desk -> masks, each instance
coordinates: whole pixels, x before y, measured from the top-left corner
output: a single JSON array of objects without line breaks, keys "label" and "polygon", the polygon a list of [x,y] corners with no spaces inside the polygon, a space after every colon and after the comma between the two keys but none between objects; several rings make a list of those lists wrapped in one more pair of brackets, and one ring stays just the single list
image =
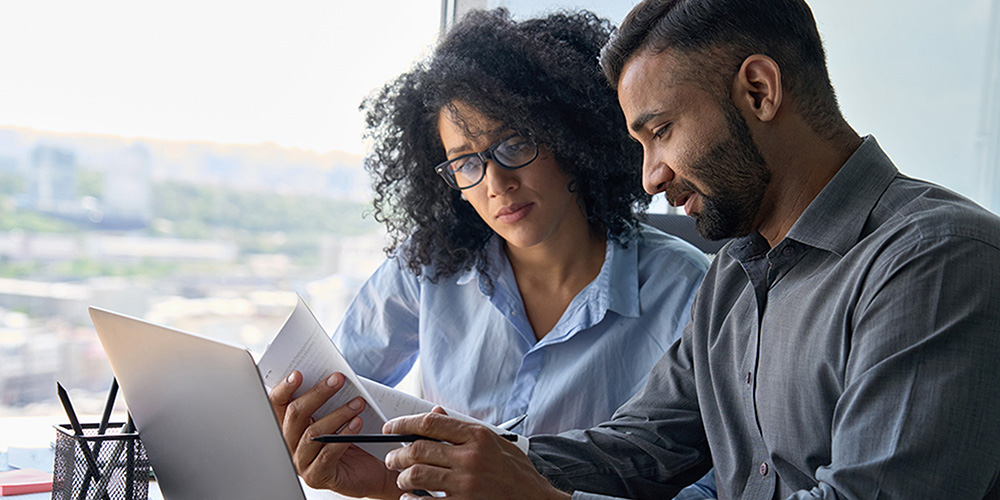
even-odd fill
[{"label": "desk", "polygon": [[[54,423],[62,423],[52,417],[0,417],[0,451],[10,450],[15,457],[23,457],[31,456],[31,460],[20,465],[26,467],[32,467],[51,472],[53,462],[51,444],[56,432],[53,428]],[[348,498],[329,491],[314,490],[303,484],[303,489],[308,500],[343,500]],[[3,500],[51,500],[51,492],[0,497]],[[154,480],[149,486],[148,500],[165,500]],[[0,462],[0,470],[6,470],[6,456]],[[87,415],[88,422],[98,417]],[[24,459],[15,458],[15,462]]]},{"label": "desk", "polygon": [[[358,500],[351,498],[342,496],[332,492],[315,490],[309,488],[303,484],[303,488],[307,500]],[[20,495],[5,497],[1,497],[5,500],[7,499],[16,500],[51,500],[51,492]],[[165,500],[155,482],[151,482],[149,486],[149,491],[148,500]]]}]

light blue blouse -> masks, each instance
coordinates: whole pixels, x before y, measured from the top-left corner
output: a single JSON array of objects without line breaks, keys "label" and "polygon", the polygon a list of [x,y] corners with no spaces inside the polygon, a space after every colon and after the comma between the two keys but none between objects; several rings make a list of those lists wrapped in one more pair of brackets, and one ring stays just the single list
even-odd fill
[{"label": "light blue blouse", "polygon": [[610,418],[616,409],[642,387],[652,366],[679,336],[686,323],[694,294],[709,264],[703,253],[684,241],[644,225],[641,239],[624,247],[609,240],[600,274],[575,297],[554,328],[537,342],[510,266],[498,238],[493,238],[488,249],[488,274],[494,284],[491,294],[486,277],[475,269],[433,282],[404,270],[396,259],[386,260],[361,289],[332,337],[357,373],[391,386],[400,381],[420,354],[423,398],[494,424],[527,413],[517,432],[528,435],[591,427]]}]

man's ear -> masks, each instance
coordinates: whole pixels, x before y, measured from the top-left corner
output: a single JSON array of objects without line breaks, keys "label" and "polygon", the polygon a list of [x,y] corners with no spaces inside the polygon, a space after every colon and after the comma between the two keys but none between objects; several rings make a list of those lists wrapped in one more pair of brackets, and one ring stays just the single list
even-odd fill
[{"label": "man's ear", "polygon": [[756,116],[758,120],[765,122],[773,120],[782,103],[783,92],[780,68],[774,60],[767,56],[758,54],[754,54],[745,59],[734,79],[732,92],[733,96],[733,102],[749,116]]}]

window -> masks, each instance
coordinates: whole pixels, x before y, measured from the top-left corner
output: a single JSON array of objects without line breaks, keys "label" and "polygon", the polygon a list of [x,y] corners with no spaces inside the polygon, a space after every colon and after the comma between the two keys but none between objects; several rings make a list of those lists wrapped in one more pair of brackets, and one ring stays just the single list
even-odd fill
[{"label": "window", "polygon": [[[397,0],[373,3],[315,0],[254,6],[241,2],[154,2],[50,0],[0,6],[0,63],[6,76],[0,84],[0,324],[0,419],[40,422],[43,442],[51,440],[51,424],[65,419],[56,399],[55,380],[67,386],[80,413],[99,414],[112,375],[86,311],[93,304],[261,350],[302,294],[331,330],[358,286],[382,259],[383,238],[380,227],[366,212],[370,199],[368,175],[362,170],[362,119],[357,107],[366,94],[403,71],[433,45],[440,23],[440,0]],[[24,438],[18,427],[0,423],[0,449]]]}]

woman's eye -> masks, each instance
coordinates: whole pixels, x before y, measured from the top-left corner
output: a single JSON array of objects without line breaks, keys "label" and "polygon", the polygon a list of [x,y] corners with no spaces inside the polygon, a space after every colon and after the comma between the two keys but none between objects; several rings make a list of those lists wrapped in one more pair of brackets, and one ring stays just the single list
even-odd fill
[{"label": "woman's eye", "polygon": [[460,173],[464,170],[468,163],[468,160],[461,160],[452,163],[451,168],[454,173]]}]

